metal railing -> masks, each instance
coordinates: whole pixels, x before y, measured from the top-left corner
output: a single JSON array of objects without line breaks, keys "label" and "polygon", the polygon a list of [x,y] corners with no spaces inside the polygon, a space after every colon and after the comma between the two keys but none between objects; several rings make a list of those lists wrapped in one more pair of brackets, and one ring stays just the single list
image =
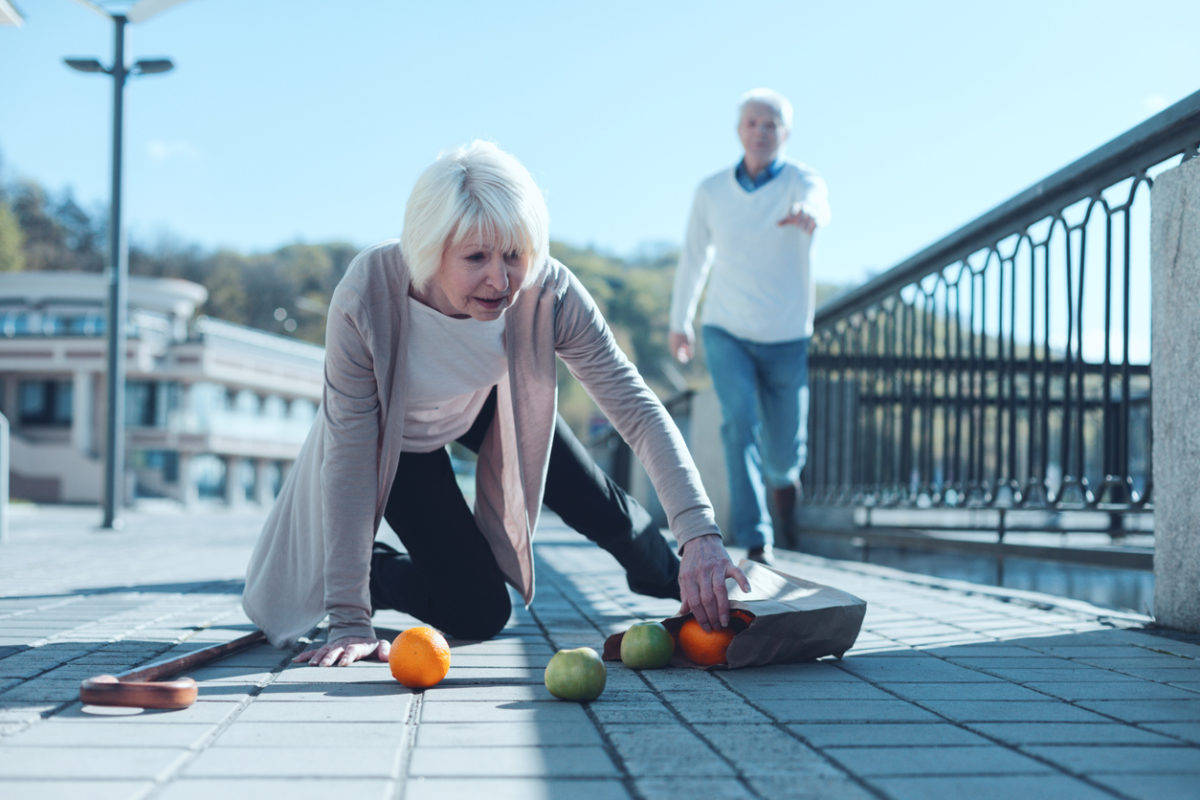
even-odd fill
[{"label": "metal railing", "polygon": [[1149,192],[1155,174],[1196,155],[1200,143],[1200,95],[1199,91],[1021,193],[885,273],[818,309],[810,354],[810,458],[804,474],[805,512],[811,519],[841,519],[841,527],[862,529],[876,524],[925,529],[999,529],[1000,539],[1022,512],[1031,512],[1028,530],[1101,530],[1116,534],[1146,528],[1152,510],[1150,401]]}]

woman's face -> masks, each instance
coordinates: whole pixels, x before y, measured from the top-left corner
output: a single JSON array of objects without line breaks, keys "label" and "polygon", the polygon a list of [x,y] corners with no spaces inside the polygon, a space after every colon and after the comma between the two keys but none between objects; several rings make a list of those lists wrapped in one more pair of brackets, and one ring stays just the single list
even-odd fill
[{"label": "woman's face", "polygon": [[469,236],[459,243],[448,245],[444,250],[440,267],[423,291],[416,293],[417,299],[446,315],[461,318],[468,317],[483,321],[496,320],[514,302],[528,272],[530,256],[526,253],[504,252],[497,237]]}]

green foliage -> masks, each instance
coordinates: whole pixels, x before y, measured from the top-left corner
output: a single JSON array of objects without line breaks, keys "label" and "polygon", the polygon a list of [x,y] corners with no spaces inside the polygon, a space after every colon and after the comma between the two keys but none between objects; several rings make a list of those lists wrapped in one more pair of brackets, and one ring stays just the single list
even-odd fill
[{"label": "green foliage", "polygon": [[17,220],[10,207],[5,202],[0,202],[0,272],[12,272],[25,271],[25,261],[23,249],[24,236]]}]

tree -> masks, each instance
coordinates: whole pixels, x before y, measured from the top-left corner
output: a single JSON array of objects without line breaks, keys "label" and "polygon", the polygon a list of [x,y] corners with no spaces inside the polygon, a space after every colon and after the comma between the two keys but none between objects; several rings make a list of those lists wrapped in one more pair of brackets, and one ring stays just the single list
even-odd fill
[{"label": "tree", "polygon": [[23,234],[16,217],[7,203],[0,201],[0,272],[14,272],[25,271],[25,261],[23,249],[24,241]]}]

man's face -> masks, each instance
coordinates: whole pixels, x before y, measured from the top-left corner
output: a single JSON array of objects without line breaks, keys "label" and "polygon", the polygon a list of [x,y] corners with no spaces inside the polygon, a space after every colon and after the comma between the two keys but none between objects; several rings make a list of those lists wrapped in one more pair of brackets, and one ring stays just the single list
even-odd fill
[{"label": "man's face", "polygon": [[765,105],[757,103],[749,103],[744,107],[738,127],[738,134],[748,160],[758,164],[766,164],[776,159],[787,138],[787,133],[773,109]]}]

